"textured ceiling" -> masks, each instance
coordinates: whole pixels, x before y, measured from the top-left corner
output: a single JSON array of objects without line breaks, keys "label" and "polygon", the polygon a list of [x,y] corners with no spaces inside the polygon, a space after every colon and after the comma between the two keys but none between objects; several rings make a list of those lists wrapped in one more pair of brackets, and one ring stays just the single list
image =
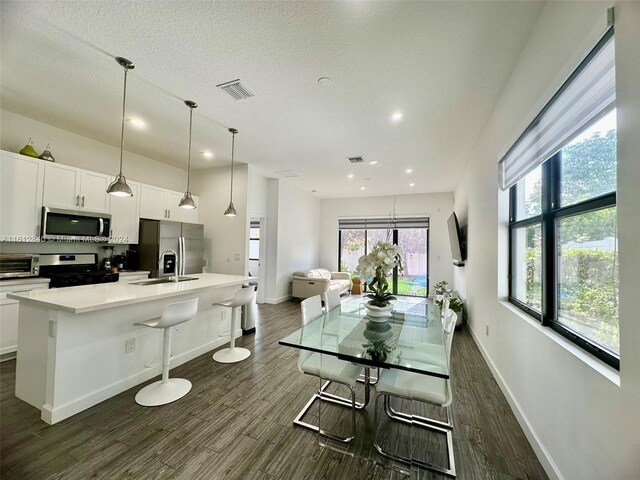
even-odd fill
[{"label": "textured ceiling", "polygon": [[[454,190],[466,161],[493,108],[542,7],[540,2],[165,2],[128,1],[2,2],[1,91],[1,107],[113,145],[118,145],[123,71],[110,56],[124,56],[137,63],[128,89],[128,115],[142,117],[149,125],[143,132],[129,128],[126,141],[128,150],[177,166],[186,167],[188,112],[181,99],[192,99],[199,104],[194,121],[194,166],[199,169],[228,163],[231,138],[225,127],[237,127],[236,160],[255,165],[266,174],[290,169],[300,176],[286,180],[321,197],[369,196]],[[239,78],[256,96],[237,102],[215,85]],[[356,155],[379,164],[350,165],[346,157]],[[398,110],[404,114],[401,122],[392,123],[389,116]],[[217,157],[209,161],[197,153],[211,149]],[[323,88],[316,81],[325,75],[334,82]]]}]

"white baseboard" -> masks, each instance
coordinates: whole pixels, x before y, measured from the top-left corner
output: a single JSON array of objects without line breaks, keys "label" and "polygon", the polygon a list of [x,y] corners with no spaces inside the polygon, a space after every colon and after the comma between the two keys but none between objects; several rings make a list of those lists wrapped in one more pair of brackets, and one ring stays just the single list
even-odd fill
[{"label": "white baseboard", "polygon": [[[49,424],[54,424],[74,415],[103,401],[151,379],[161,374],[161,366],[145,369],[119,381],[111,384],[99,390],[94,391],[89,394],[54,409],[48,404],[44,404],[41,409],[41,419]],[[216,338],[216,339],[203,345],[177,355],[171,361],[171,367],[172,369],[221,346],[229,342],[229,336]],[[240,338],[243,330],[239,329],[236,332],[236,338]]]},{"label": "white baseboard", "polygon": [[500,373],[495,366],[493,362],[480,341],[475,331],[474,331],[467,322],[467,327],[471,333],[473,339],[490,369],[493,375],[506,398],[528,440],[547,474],[551,480],[566,480],[560,471],[548,451],[540,440],[524,412]]},{"label": "white baseboard", "polygon": [[290,295],[286,295],[286,296],[275,298],[266,298],[264,299],[264,303],[271,304],[277,304],[285,302],[291,300],[292,296]]}]

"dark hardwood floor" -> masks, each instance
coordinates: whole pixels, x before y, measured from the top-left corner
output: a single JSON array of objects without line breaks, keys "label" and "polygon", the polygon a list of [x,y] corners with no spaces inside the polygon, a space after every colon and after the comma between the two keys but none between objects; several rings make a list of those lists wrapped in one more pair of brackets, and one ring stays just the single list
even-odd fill
[{"label": "dark hardwood floor", "polygon": [[[170,375],[190,379],[194,388],[185,398],[164,407],[143,408],[133,402],[138,386],[51,427],[41,421],[39,411],[14,397],[15,360],[0,364],[0,477],[5,480],[20,479],[164,479],[376,479],[403,478],[396,471],[385,467],[371,445],[373,414],[373,400],[365,412],[358,412],[358,435],[346,453],[319,447],[317,434],[292,425],[292,420],[319,386],[318,379],[300,374],[297,369],[297,351],[278,345],[278,340],[300,325],[299,303],[260,306],[257,333],[241,339],[239,343],[254,352],[248,360],[234,365],[216,364],[209,353],[172,370]],[[459,479],[543,479],[547,478],[501,392],[468,332],[464,329],[454,336],[452,355],[454,450]],[[324,428],[341,432],[349,419],[349,410],[323,403],[321,407],[313,406],[307,420],[316,422],[319,407]],[[415,453],[440,458],[444,453],[444,441],[413,428]],[[412,478],[434,480],[447,478],[420,470],[412,473]],[[383,438],[387,423],[382,422],[380,431]]]}]

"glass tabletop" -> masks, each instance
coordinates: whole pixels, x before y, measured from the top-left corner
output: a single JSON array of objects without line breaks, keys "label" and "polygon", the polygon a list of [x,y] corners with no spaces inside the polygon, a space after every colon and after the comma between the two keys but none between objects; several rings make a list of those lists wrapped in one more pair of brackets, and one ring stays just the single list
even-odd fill
[{"label": "glass tabletop", "polygon": [[334,356],[340,359],[373,367],[405,370],[416,373],[444,378],[449,378],[449,367],[444,342],[444,333],[439,306],[423,302],[416,304],[401,301],[395,302],[392,316],[383,321],[367,316],[363,298],[343,300],[342,306],[334,309],[281,339],[279,344],[308,351]]}]

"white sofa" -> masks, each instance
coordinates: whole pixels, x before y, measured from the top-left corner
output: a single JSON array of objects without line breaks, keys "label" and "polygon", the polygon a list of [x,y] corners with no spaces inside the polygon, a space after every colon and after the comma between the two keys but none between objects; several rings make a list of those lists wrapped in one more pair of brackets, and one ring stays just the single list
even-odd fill
[{"label": "white sofa", "polygon": [[349,291],[351,287],[351,275],[347,272],[331,272],[328,270],[319,268],[303,271],[294,272],[293,276],[292,297],[304,299],[317,295],[322,296],[328,289],[332,288],[338,289],[341,295]]}]

